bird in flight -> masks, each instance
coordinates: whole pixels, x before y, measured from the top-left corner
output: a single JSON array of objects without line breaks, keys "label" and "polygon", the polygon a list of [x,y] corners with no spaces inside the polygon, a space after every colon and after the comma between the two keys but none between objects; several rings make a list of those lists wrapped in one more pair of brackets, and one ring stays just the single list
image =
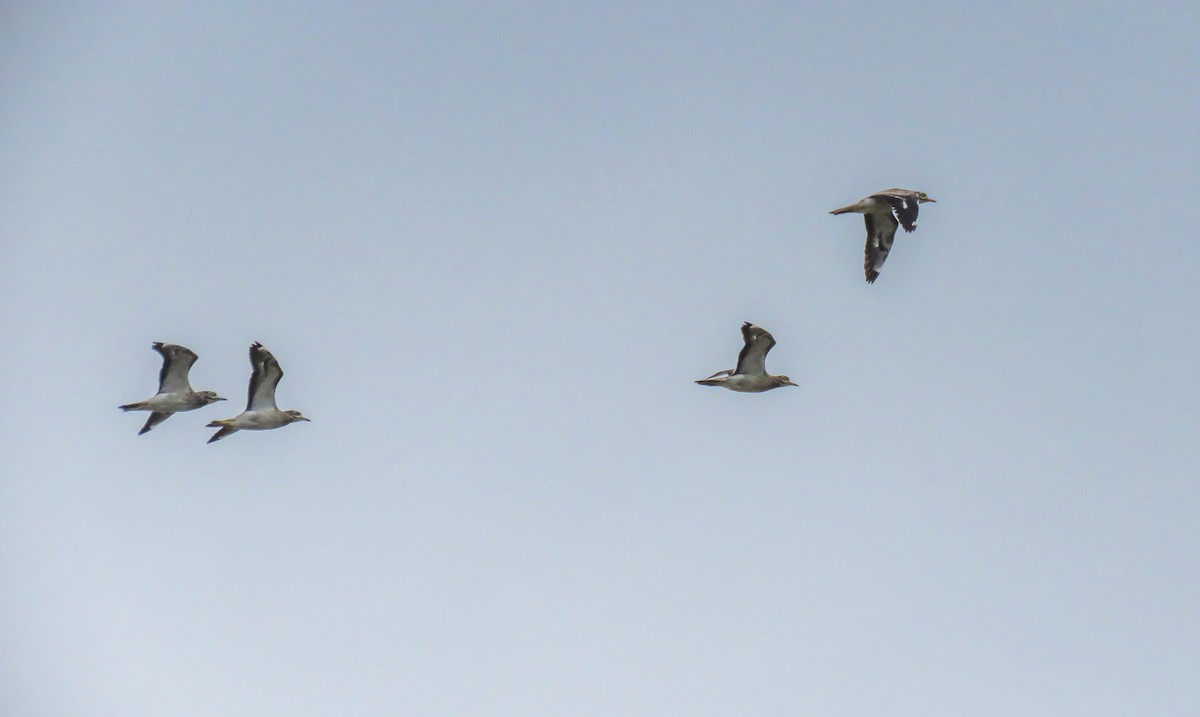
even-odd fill
[{"label": "bird in flight", "polygon": [[798,386],[786,376],[772,376],[767,373],[765,367],[766,355],[776,343],[772,335],[761,327],[745,322],[741,328],[744,341],[744,345],[739,354],[737,365],[735,369],[720,371],[707,378],[696,381],[699,385],[724,387],[734,391],[756,393],[766,391],[783,386]]},{"label": "bird in flight", "polygon": [[830,214],[859,213],[864,215],[867,234],[864,261],[864,269],[867,283],[874,283],[891,249],[898,226],[903,226],[907,233],[916,229],[920,203],[937,202],[924,192],[904,189],[888,189],[871,195],[853,204],[834,210]]},{"label": "bird in flight", "polygon": [[250,346],[249,354],[252,371],[248,389],[248,400],[246,410],[233,418],[216,420],[209,423],[207,427],[220,429],[207,442],[212,443],[240,430],[266,430],[278,428],[299,421],[310,421],[297,410],[279,410],[275,398],[276,388],[284,373],[275,357],[261,343],[255,342]]},{"label": "bird in flight", "polygon": [[151,347],[163,356],[163,362],[159,376],[159,389],[155,395],[143,401],[119,406],[121,411],[151,411],[150,415],[137,435],[145,434],[175,413],[193,410],[224,399],[212,391],[195,391],[191,388],[188,377],[189,371],[198,358],[197,354],[183,346],[154,342]]}]

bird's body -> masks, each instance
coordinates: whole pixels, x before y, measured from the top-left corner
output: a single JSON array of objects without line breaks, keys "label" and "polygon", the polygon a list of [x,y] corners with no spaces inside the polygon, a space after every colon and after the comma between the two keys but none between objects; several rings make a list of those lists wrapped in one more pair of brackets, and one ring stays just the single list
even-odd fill
[{"label": "bird's body", "polygon": [[875,283],[891,249],[898,226],[903,226],[906,232],[913,232],[916,228],[920,204],[926,202],[937,202],[924,192],[893,188],[873,194],[855,203],[832,211],[831,214],[858,213],[863,215],[867,234],[864,256],[864,271],[867,283]]},{"label": "bird's body", "polygon": [[797,386],[786,376],[772,376],[767,373],[765,367],[765,357],[776,342],[770,333],[758,326],[745,322],[741,329],[745,343],[739,355],[737,368],[720,371],[707,378],[695,381],[701,385],[723,387],[737,392],[758,393],[784,386]]},{"label": "bird's body", "polygon": [[209,423],[207,427],[220,429],[207,442],[212,443],[240,430],[269,430],[282,427],[298,421],[310,421],[298,411],[277,409],[275,398],[275,391],[283,373],[277,361],[269,351],[256,341],[249,350],[252,374],[249,384],[247,409],[233,418],[216,420]]},{"label": "bird's body", "polygon": [[157,394],[143,401],[132,404],[128,404],[118,407],[125,411],[137,410],[168,413],[172,413],[188,411],[208,405],[213,402],[201,393],[196,392]]},{"label": "bird's body", "polygon": [[151,347],[163,356],[163,364],[161,368],[158,393],[143,401],[119,406],[122,411],[151,411],[150,415],[138,435],[146,433],[175,413],[193,410],[224,399],[212,391],[193,391],[190,385],[188,375],[192,366],[198,358],[197,354],[182,346],[155,342]]},{"label": "bird's body", "polygon": [[701,385],[723,387],[738,392],[757,393],[780,387],[784,385],[796,385],[789,382],[780,381],[778,377],[763,375],[755,375],[739,374],[725,371],[708,378],[695,381]]},{"label": "bird's body", "polygon": [[289,424],[298,419],[286,412],[277,410],[267,410],[261,411],[247,410],[233,418],[213,421],[209,427],[216,427],[231,428],[235,430],[268,430],[278,428]]}]

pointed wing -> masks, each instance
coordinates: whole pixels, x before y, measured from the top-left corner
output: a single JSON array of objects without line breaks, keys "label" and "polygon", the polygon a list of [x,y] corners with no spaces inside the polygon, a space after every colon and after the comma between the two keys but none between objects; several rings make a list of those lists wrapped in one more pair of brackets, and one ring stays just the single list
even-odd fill
[{"label": "pointed wing", "polygon": [[199,356],[185,347],[155,342],[152,348],[163,356],[163,363],[159,377],[159,388],[158,393],[169,393],[188,392],[192,391],[188,378],[188,372]]},{"label": "pointed wing", "polygon": [[761,327],[745,322],[741,328],[745,343],[739,355],[735,374],[755,374],[762,375],[766,374],[765,363],[766,356],[776,342],[772,335]]},{"label": "pointed wing", "polygon": [[863,214],[867,232],[864,261],[864,271],[867,283],[874,283],[891,249],[898,225],[897,218],[890,213],[881,213],[877,214]]},{"label": "pointed wing", "polygon": [[899,189],[889,189],[871,196],[886,202],[892,207],[895,216],[907,232],[915,231],[919,212],[919,200],[915,191]]},{"label": "pointed wing", "polygon": [[171,417],[173,413],[157,412],[152,412],[138,434],[139,435],[143,435],[159,424]]},{"label": "pointed wing", "polygon": [[278,363],[271,353],[260,343],[256,342],[250,346],[249,356],[252,367],[252,375],[249,383],[247,411],[263,410],[277,410],[275,399],[275,391],[283,373]]},{"label": "pointed wing", "polygon": [[228,427],[223,427],[210,437],[206,443],[210,444],[214,442],[222,439],[229,435],[238,431],[239,429]]}]

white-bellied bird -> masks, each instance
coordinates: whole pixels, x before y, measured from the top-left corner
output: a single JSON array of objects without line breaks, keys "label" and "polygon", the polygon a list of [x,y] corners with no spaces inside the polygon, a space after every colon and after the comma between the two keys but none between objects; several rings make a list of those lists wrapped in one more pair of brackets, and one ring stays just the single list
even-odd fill
[{"label": "white-bellied bird", "polygon": [[786,376],[774,376],[767,373],[765,367],[766,356],[776,342],[772,335],[761,327],[745,322],[741,328],[744,341],[744,345],[739,354],[736,369],[720,371],[705,379],[697,380],[696,383],[707,386],[720,386],[734,391],[758,393],[784,386],[798,386]]},{"label": "white-bellied bird", "polygon": [[864,269],[867,283],[874,283],[891,249],[898,226],[903,226],[906,232],[913,232],[916,228],[920,203],[936,202],[924,192],[893,188],[873,194],[855,203],[832,211],[833,216],[848,213],[863,213],[867,234],[864,261]]},{"label": "white-bellied bird", "polygon": [[249,354],[252,371],[248,389],[248,400],[246,410],[233,418],[211,421],[207,427],[220,429],[207,442],[212,443],[240,430],[268,430],[278,428],[299,421],[310,421],[297,410],[278,410],[275,398],[276,388],[284,373],[275,358],[261,343],[255,342],[250,346]]},{"label": "white-bellied bird", "polygon": [[155,395],[143,401],[119,406],[122,411],[151,411],[150,415],[137,435],[145,434],[175,413],[193,410],[224,399],[212,391],[194,391],[190,385],[188,375],[191,368],[198,358],[197,354],[183,346],[154,342],[151,347],[163,356],[163,362],[159,376],[159,389]]}]

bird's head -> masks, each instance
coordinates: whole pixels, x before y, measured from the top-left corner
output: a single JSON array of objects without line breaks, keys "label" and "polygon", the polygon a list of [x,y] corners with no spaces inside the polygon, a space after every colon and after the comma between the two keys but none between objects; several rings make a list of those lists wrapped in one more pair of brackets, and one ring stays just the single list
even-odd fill
[{"label": "bird's head", "polygon": [[788,376],[777,376],[776,378],[780,386],[798,386],[798,384],[792,382]]},{"label": "bird's head", "polygon": [[220,397],[215,391],[200,391],[199,394],[204,400],[206,405],[219,401],[223,401],[227,399]]},{"label": "bird's head", "polygon": [[917,196],[919,204],[920,203],[932,202],[936,203],[936,200],[930,197],[924,192],[918,192]]},{"label": "bird's head", "polygon": [[283,412],[291,418],[291,422],[302,421],[310,422],[310,420],[302,415],[300,411],[294,410],[288,410]]}]

